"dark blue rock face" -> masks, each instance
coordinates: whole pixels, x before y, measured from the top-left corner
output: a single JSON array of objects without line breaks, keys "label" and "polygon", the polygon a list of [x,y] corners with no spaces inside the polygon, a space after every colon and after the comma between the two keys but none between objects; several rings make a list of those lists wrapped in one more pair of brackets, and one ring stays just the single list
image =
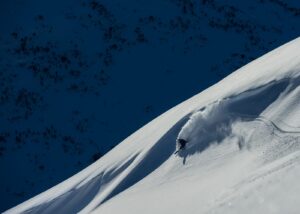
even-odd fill
[{"label": "dark blue rock face", "polygon": [[1,200],[0,211],[3,211],[43,191],[74,174],[98,159],[130,134],[163,112],[204,89],[228,75],[233,71],[265,53],[297,37],[300,33],[300,2],[275,0],[231,1],[201,0],[158,0],[152,1],[136,0],[120,1],[97,0],[63,1],[14,0],[0,2],[0,151],[0,165],[2,171],[0,193]]}]

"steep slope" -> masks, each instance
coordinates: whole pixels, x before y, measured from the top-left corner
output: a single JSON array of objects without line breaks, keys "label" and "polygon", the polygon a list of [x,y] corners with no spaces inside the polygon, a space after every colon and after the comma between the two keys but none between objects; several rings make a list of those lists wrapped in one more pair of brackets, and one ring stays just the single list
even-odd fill
[{"label": "steep slope", "polygon": [[0,2],[0,125],[0,167],[4,172],[1,178],[0,195],[0,213],[34,196],[59,183],[88,166],[140,127],[175,105],[200,92],[219,81],[233,71],[273,49],[300,35],[300,0],[255,0],[249,1],[231,0],[153,0],[149,1],[127,0],[63,0],[11,0]]},{"label": "steep slope", "polygon": [[[45,192],[7,211],[6,213],[87,213],[91,212],[100,213],[233,213],[273,212],[278,213],[286,212],[295,213],[299,209],[295,206],[300,200],[300,191],[297,179],[300,174],[300,110],[299,106],[300,96],[300,39],[296,39],[256,60],[233,73],[212,87],[171,109],[142,128],[129,137],[98,161],[67,180]],[[186,149],[173,156],[177,136],[189,140]]]}]

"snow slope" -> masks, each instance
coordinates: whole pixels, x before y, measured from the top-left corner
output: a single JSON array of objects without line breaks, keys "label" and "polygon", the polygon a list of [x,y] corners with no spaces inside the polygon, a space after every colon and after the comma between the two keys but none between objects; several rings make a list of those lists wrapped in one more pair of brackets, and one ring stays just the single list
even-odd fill
[{"label": "snow slope", "polygon": [[[300,65],[300,40],[299,38],[265,55],[236,71],[215,85],[166,112],[130,136],[102,158],[77,174],[45,192],[5,212],[8,213],[163,213],[299,213],[300,191],[298,180],[300,173]],[[176,137],[188,139],[187,148],[174,156]]]},{"label": "snow slope", "polygon": [[68,178],[97,160],[125,138],[142,126],[172,107],[216,83],[238,68],[300,35],[300,0],[255,0],[249,1],[231,0],[153,0],[149,1],[131,0],[63,0],[11,0],[0,2],[0,166],[2,172],[0,191],[0,212],[31,198]]}]

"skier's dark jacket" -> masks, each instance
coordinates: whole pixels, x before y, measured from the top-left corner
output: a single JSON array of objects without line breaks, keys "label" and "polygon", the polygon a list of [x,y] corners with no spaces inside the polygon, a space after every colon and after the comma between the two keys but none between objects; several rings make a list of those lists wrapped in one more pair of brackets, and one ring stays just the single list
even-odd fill
[{"label": "skier's dark jacket", "polygon": [[179,150],[181,150],[185,148],[187,141],[184,139],[177,139],[177,143],[179,144]]}]

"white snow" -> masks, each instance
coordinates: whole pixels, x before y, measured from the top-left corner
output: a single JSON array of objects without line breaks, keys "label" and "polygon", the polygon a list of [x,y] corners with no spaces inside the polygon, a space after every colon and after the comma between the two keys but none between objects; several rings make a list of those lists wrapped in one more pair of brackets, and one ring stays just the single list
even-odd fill
[{"label": "white snow", "polygon": [[[98,161],[72,177],[43,193],[7,211],[5,213],[124,213],[136,214],[169,213],[300,213],[300,187],[299,183],[300,169],[300,39],[297,39],[265,55],[236,71],[215,85],[166,112],[130,136]],[[174,156],[176,137],[188,139],[187,147]]]}]

